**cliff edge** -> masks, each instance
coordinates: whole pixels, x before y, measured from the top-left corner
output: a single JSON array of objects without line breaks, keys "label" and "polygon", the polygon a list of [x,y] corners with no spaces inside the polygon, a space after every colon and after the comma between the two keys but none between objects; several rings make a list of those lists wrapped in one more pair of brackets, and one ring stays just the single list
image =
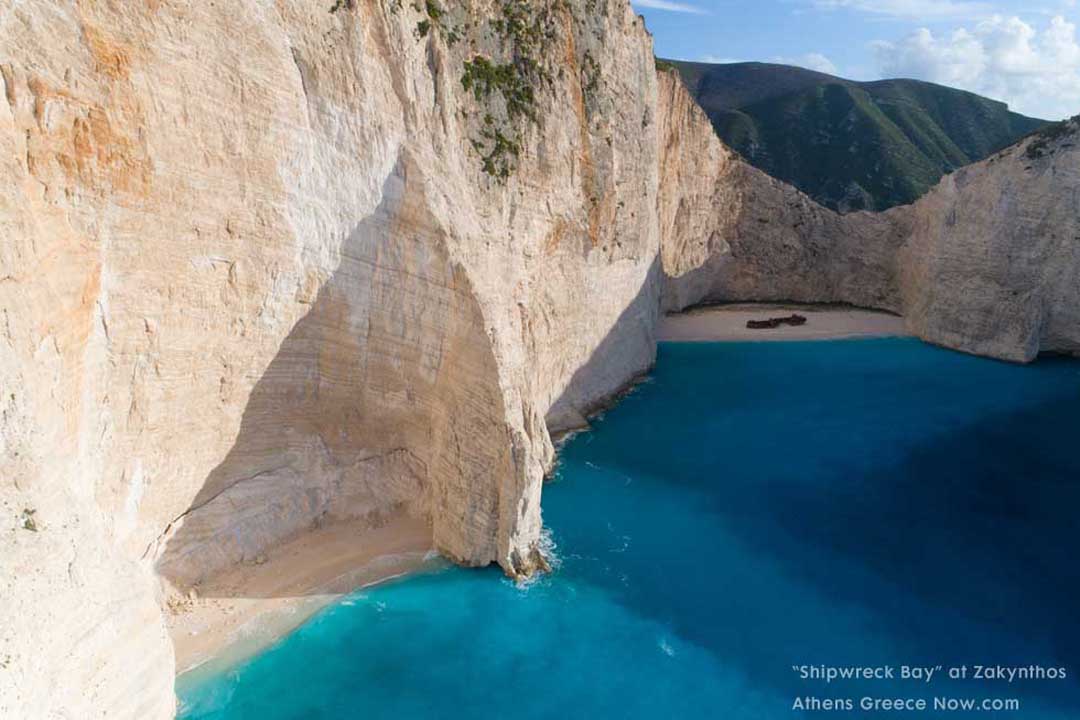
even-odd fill
[{"label": "cliff edge", "polygon": [[13,618],[0,635],[0,716],[161,719],[173,714],[173,655],[160,613],[170,598],[315,526],[344,521],[377,524],[402,511],[428,522],[436,548],[465,566],[498,563],[514,577],[542,569],[540,492],[555,455],[549,433],[574,426],[655,360],[654,327],[660,311],[718,299],[846,302],[900,312],[923,338],[969,351],[1026,361],[1040,350],[1080,350],[1078,174],[1073,124],[1051,138],[1033,139],[950,177],[918,204],[884,213],[838,216],[733,157],[675,77],[655,70],[650,37],[625,0],[426,2],[340,0],[329,8],[307,0],[205,4],[84,2],[25,3],[0,0],[0,162],[9,181],[0,188],[0,583],[0,617]]}]

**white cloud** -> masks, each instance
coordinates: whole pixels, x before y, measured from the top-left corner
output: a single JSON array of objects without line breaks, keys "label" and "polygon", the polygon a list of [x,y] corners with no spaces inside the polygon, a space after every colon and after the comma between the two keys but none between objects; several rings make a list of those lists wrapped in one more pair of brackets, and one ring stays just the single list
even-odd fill
[{"label": "white cloud", "polygon": [[737,59],[709,54],[705,54],[696,60],[698,62],[713,64],[727,64],[743,62],[744,61]]},{"label": "white cloud", "polygon": [[824,10],[851,9],[886,17],[925,20],[961,17],[968,17],[990,11],[988,3],[974,0],[810,0],[814,7]]},{"label": "white cloud", "polygon": [[919,29],[899,41],[873,43],[879,70],[882,77],[911,77],[961,88],[1008,102],[1014,111],[1049,119],[1059,119],[1080,113],[1080,45],[1077,40],[1076,27],[1060,16],[1054,16],[1040,32],[1017,17],[992,16],[969,29],[961,28],[946,36],[938,37],[926,28]]},{"label": "white cloud", "polygon": [[820,53],[808,53],[801,56],[793,58],[789,57],[777,56],[770,59],[769,62],[789,65],[793,65],[820,72],[833,75],[837,74],[838,70],[835,64],[827,57]]},{"label": "white cloud", "polygon": [[671,0],[632,0],[633,4],[638,7],[682,13],[699,14],[709,14],[705,10],[695,6]]}]

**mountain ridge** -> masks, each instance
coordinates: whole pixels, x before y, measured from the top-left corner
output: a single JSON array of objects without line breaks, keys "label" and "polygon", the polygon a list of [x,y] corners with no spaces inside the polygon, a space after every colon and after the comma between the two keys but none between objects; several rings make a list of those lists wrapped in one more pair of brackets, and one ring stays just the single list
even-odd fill
[{"label": "mountain ridge", "polygon": [[891,79],[861,82],[798,67],[766,63],[716,64],[668,61],[676,68],[691,94],[703,108],[719,136],[750,163],[776,177],[794,185],[825,206],[838,211],[881,210],[914,202],[949,172],[982,159],[1047,125],[1046,121],[1010,111],[1007,104],[966,91],[914,79]]}]

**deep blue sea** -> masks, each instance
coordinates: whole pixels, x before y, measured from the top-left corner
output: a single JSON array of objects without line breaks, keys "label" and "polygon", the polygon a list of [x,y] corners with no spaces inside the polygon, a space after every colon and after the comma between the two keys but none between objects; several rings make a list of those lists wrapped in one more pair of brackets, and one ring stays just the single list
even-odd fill
[{"label": "deep blue sea", "polygon": [[[505,580],[499,570],[440,569],[353,593],[260,655],[224,672],[188,674],[178,681],[183,719],[442,718],[715,718],[753,720],[834,717],[1080,719],[1080,361],[1053,359],[1017,366],[945,351],[908,338],[788,343],[662,344],[652,378],[562,449],[558,475],[544,488],[543,513],[561,560],[557,572],[524,588]],[[1018,699],[1020,711],[865,712],[857,709],[862,697]],[[800,678],[793,665],[942,667],[929,683],[908,678],[834,682]],[[1065,668],[1065,680],[975,680],[975,666]],[[795,698],[852,698],[853,712],[799,710]],[[943,678],[950,666],[967,666],[968,680]]]}]

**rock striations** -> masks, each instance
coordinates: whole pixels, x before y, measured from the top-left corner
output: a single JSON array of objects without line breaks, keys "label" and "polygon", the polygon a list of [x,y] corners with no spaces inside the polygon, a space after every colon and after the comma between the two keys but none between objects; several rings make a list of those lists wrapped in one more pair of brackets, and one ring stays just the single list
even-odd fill
[{"label": "rock striations", "polygon": [[656,73],[649,36],[626,0],[483,0],[443,5],[387,0],[308,1],[210,3],[0,2],[0,160],[6,180],[0,189],[0,717],[163,718],[173,713],[173,657],[159,607],[206,578],[322,523],[370,521],[405,511],[430,522],[435,547],[463,565],[498,563],[512,576],[542,568],[540,491],[554,454],[549,432],[573,427],[654,361],[657,315],[705,300],[789,300],[843,302],[898,311],[931,342],[1021,361],[1042,350],[1080,351],[1080,170],[1074,123],[950,176],[920,203],[881,214],[836,215],[734,158],[672,73]]},{"label": "rock striations", "polygon": [[926,198],[898,213],[905,242],[896,261],[904,313],[911,330],[928,341],[974,353],[1020,362],[1032,361],[1040,351],[1080,354],[1080,115],[1034,135],[983,162],[961,169],[946,177]]}]

